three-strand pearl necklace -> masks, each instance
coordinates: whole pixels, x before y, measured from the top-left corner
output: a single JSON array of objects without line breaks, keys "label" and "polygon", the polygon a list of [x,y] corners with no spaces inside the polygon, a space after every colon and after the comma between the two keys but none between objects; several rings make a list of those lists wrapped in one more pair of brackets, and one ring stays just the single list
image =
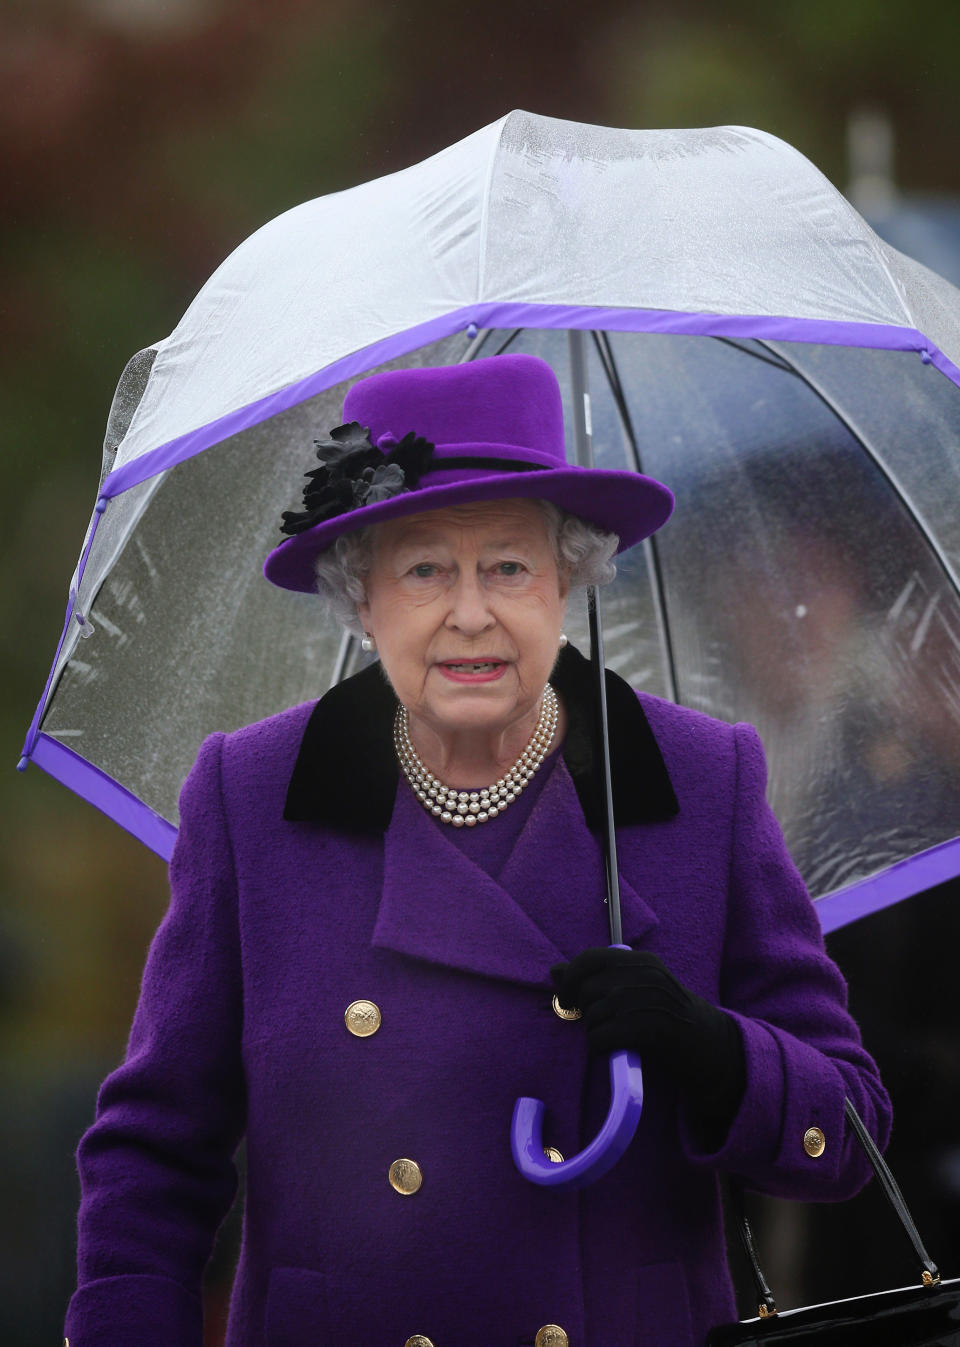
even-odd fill
[{"label": "three-strand pearl necklace", "polygon": [[457,827],[473,827],[496,817],[514,801],[530,782],[549,751],[556,731],[559,712],[557,696],[551,685],[547,683],[542,697],[538,722],[530,741],[513,767],[493,784],[478,791],[469,792],[447,787],[428,770],[413,747],[409,733],[409,722],[406,707],[399,705],[394,722],[394,743],[400,765],[416,796],[428,811],[442,822]]}]

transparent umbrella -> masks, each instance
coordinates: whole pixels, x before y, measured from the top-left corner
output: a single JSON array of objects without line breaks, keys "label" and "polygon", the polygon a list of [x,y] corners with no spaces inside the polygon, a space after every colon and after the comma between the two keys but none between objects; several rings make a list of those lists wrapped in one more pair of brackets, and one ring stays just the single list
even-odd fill
[{"label": "transparent umbrella", "polygon": [[314,599],[272,588],[260,574],[284,509],[296,506],[315,437],[338,423],[345,389],[368,372],[410,364],[442,364],[521,349],[550,359],[560,378],[572,427],[569,330],[584,331],[594,450],[598,467],[632,466],[666,482],[678,498],[674,517],[660,533],[621,559],[619,578],[604,595],[607,663],[635,685],[726,719],[755,723],[768,749],[770,799],[827,930],[960,872],[960,291],[884,243],[802,154],[753,128],[641,131],[586,126],[515,111],[414,167],[296,207],[256,231],[214,273],[171,335],[133,358],[122,376],[110,417],[97,500],[70,592],[65,627],[21,760],[38,763],[167,857],[176,832],[178,791],[202,739],[315,697],[357,665],[358,653],[322,620]]}]

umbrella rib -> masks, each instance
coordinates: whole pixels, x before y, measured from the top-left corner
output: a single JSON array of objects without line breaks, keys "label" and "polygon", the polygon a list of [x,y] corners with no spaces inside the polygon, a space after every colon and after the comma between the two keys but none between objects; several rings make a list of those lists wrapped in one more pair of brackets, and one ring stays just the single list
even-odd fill
[{"label": "umbrella rib", "polygon": [[[599,742],[601,796],[603,807],[603,833],[608,911],[611,945],[622,944],[622,924],[612,779],[611,758],[602,625],[597,584],[591,584],[587,590],[592,672],[594,676],[596,725]],[[568,336],[573,413],[572,426],[576,462],[585,468],[594,468],[587,359],[582,330],[568,329]]]},{"label": "umbrella rib", "polygon": [[[643,541],[652,580],[651,591],[656,619],[662,635],[662,647],[664,654],[664,672],[668,698],[675,703],[679,702],[677,667],[670,626],[667,614],[664,578],[657,540],[652,536]],[[594,342],[608,381],[628,448],[628,461],[632,460],[632,468],[639,474],[643,474],[641,458],[619,374],[607,333],[593,330]]]},{"label": "umbrella rib", "polygon": [[[790,371],[796,375],[838,420],[867,455],[876,468],[889,484],[933,554],[951,585],[960,590],[960,576],[956,575],[949,560],[910,500],[907,492],[895,475],[883,462],[865,434],[855,426],[829,393],[818,384],[815,379],[790,361],[788,357],[773,348],[768,347],[785,361]],[[760,338],[757,343],[767,347],[768,343]]]},{"label": "umbrella rib", "polygon": [[[727,345],[741,352],[781,370],[781,371],[794,374],[799,376],[798,370],[776,351],[771,351],[768,356],[742,342],[727,337],[713,337],[718,343]],[[759,339],[751,339],[762,345],[766,345]]]},{"label": "umbrella rib", "polygon": [[467,349],[460,359],[460,363],[467,363],[477,358],[482,347],[490,334],[491,329],[479,329],[468,345]]},{"label": "umbrella rib", "polygon": [[504,342],[493,354],[497,355],[503,354],[518,336],[522,329],[518,328],[513,330]]},{"label": "umbrella rib", "polygon": [[331,689],[346,678],[346,671],[352,662],[355,651],[356,638],[348,631],[343,631],[339,647],[330,678],[329,686]]}]

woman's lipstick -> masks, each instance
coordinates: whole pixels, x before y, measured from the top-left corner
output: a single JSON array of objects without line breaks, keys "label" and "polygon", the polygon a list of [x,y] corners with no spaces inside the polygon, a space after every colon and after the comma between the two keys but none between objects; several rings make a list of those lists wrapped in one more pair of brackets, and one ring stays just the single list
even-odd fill
[{"label": "woman's lipstick", "polygon": [[450,680],[459,683],[481,683],[493,681],[503,676],[507,667],[507,662],[495,659],[487,660],[457,661],[440,661],[437,666],[443,675]]}]

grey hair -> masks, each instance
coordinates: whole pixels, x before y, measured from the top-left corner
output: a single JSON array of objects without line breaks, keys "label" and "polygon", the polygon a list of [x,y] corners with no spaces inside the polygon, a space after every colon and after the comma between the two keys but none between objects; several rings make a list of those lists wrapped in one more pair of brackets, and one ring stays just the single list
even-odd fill
[{"label": "grey hair", "polygon": [[[328,612],[342,627],[356,635],[363,633],[356,606],[366,599],[366,578],[372,565],[375,524],[341,536],[315,559],[316,589]],[[616,576],[616,567],[612,559],[619,544],[618,536],[590,523],[546,500],[534,499],[544,513],[558,569],[566,576],[571,589],[609,583]]]}]

